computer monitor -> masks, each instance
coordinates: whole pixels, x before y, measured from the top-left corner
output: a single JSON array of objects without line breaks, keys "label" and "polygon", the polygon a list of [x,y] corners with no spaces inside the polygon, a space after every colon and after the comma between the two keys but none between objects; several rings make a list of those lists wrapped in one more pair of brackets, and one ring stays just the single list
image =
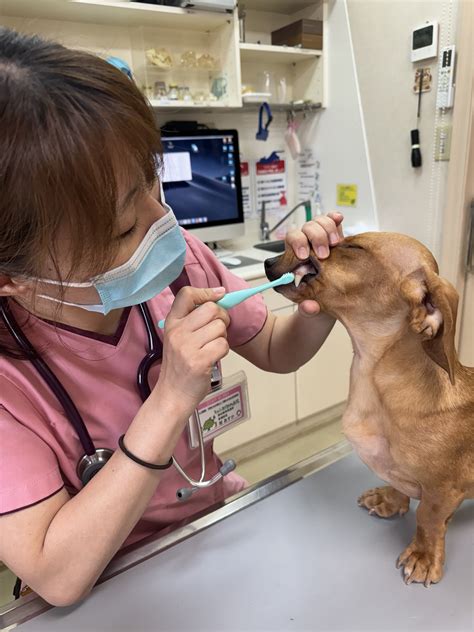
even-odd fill
[{"label": "computer monitor", "polygon": [[244,223],[240,169],[238,134],[236,130],[200,130],[191,132],[167,133],[163,136],[164,161],[162,179],[166,200],[173,210],[180,225],[194,234],[204,241],[210,242],[234,238],[244,234]]}]

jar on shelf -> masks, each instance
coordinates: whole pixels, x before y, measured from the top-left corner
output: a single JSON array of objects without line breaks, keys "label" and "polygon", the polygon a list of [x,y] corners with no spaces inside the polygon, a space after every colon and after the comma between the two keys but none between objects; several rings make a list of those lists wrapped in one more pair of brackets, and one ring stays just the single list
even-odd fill
[{"label": "jar on shelf", "polygon": [[214,95],[216,99],[221,100],[225,98],[227,94],[227,78],[224,76],[219,76],[214,79],[212,83],[211,90],[212,95]]},{"label": "jar on shelf", "polygon": [[179,96],[178,90],[178,86],[175,84],[170,84],[167,96],[169,100],[178,100]]},{"label": "jar on shelf", "polygon": [[153,94],[153,98],[157,100],[163,100],[167,98],[167,90],[166,85],[164,81],[155,81],[154,86]]},{"label": "jar on shelf", "polygon": [[183,86],[179,88],[179,99],[185,102],[191,102],[192,100],[190,89],[188,86]]}]

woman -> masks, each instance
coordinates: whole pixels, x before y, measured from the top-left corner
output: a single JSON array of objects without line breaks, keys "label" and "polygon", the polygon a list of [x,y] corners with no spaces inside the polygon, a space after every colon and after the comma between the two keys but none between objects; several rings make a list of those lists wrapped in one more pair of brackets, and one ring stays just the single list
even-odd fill
[{"label": "woman", "polygon": [[[267,312],[261,297],[255,297],[227,313],[214,303],[226,292],[246,285],[227,271],[200,241],[180,230],[160,195],[156,159],[162,148],[152,112],[133,82],[110,64],[91,55],[5,29],[0,30],[0,220],[0,293],[4,318],[0,323],[0,503],[1,523],[0,558],[28,585],[53,605],[69,605],[86,595],[115,553],[122,547],[205,508],[242,488],[245,482],[234,473],[180,505],[175,491],[186,483],[175,468],[167,469],[174,454],[192,477],[199,478],[199,451],[191,451],[184,430],[190,415],[209,390],[211,369],[231,348],[263,370],[291,373],[313,356],[332,329],[333,320],[318,313],[318,304],[308,302],[293,316],[280,319]],[[55,373],[76,406],[96,446],[113,449],[113,455],[85,486],[75,469],[85,450],[54,393],[34,366],[35,355],[21,351],[5,322],[13,317],[38,354]],[[342,216],[335,214],[307,224],[287,238],[301,260],[308,256],[310,241],[321,257],[329,256],[329,246],[340,241]],[[148,349],[147,335],[137,303],[146,303],[153,321],[166,317],[161,364],[156,362],[149,375],[150,395],[142,402],[136,384],[137,368]],[[207,477],[216,473],[221,465],[210,444],[206,448]],[[174,296],[168,286],[180,275],[184,265],[190,285]]]}]

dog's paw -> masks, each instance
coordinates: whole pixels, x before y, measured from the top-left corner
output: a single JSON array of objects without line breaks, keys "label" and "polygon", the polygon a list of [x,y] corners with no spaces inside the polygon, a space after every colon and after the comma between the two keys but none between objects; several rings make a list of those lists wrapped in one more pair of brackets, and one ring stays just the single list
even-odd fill
[{"label": "dog's paw", "polygon": [[440,555],[426,549],[413,541],[402,553],[399,557],[397,563],[397,568],[403,567],[404,582],[410,585],[412,582],[423,583],[427,588],[430,584],[439,582],[443,576],[443,562]]},{"label": "dog's paw", "polygon": [[360,496],[358,500],[358,505],[368,509],[370,514],[374,514],[383,518],[388,518],[397,515],[404,515],[409,509],[410,498],[390,486],[376,488],[370,489]]}]

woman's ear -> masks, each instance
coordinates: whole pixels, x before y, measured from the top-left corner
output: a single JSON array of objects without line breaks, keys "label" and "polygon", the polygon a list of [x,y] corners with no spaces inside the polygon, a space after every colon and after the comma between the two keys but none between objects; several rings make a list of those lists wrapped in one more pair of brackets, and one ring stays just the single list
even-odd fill
[{"label": "woman's ear", "polygon": [[26,290],[26,286],[19,283],[6,274],[0,273],[0,296],[6,296],[4,297],[12,296],[16,296],[24,294]]},{"label": "woman's ear", "polygon": [[451,284],[433,271],[425,267],[418,269],[403,280],[401,286],[402,293],[410,308],[410,326],[413,331],[420,336],[424,350],[431,359],[448,373],[451,383],[454,384],[455,380],[454,370],[456,361],[455,338],[457,310],[459,297],[457,292]]}]

